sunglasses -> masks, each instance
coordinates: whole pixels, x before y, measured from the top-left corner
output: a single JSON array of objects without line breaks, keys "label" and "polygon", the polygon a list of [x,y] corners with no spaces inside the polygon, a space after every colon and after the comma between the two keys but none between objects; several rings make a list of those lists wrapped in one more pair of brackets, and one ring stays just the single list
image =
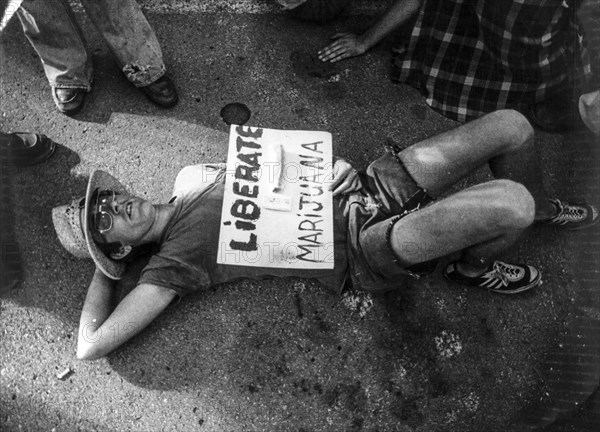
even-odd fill
[{"label": "sunglasses", "polygon": [[103,190],[97,193],[95,206],[96,212],[94,216],[94,226],[97,231],[102,234],[110,230],[113,225],[113,218],[110,212],[111,206],[115,199],[116,195],[115,191]]}]

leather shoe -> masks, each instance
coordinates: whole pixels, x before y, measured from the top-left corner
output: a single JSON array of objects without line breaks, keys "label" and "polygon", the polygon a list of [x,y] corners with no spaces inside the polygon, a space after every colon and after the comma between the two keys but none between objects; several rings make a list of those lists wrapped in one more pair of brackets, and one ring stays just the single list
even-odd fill
[{"label": "leather shoe", "polygon": [[85,95],[85,90],[77,88],[64,88],[54,87],[52,90],[53,99],[59,111],[68,115],[72,115],[79,112],[83,106]]},{"label": "leather shoe", "polygon": [[141,87],[140,88],[144,93],[148,99],[160,107],[167,108],[173,107],[178,101],[178,95],[174,83],[167,77],[164,75],[154,82],[147,86]]},{"label": "leather shoe", "polygon": [[20,132],[10,134],[2,135],[0,144],[2,153],[2,156],[6,156],[9,161],[18,166],[28,166],[43,162],[53,154],[56,148],[56,144],[46,136],[41,134]]}]

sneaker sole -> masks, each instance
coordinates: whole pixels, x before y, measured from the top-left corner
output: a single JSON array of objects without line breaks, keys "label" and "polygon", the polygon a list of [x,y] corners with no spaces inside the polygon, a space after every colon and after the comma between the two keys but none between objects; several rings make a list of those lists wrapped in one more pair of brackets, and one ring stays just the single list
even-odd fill
[{"label": "sneaker sole", "polygon": [[570,225],[567,223],[563,224],[553,223],[548,223],[542,222],[542,224],[548,227],[553,227],[561,230],[570,231],[575,231],[588,228],[593,226],[597,223],[600,218],[596,218],[596,219],[589,223],[584,225],[576,226]]},{"label": "sneaker sole", "polygon": [[565,230],[574,231],[575,231],[588,228],[593,226],[598,222],[599,218],[594,219],[591,223],[575,227],[565,227]]},{"label": "sneaker sole", "polygon": [[514,290],[497,290],[479,286],[475,288],[478,288],[485,289],[485,290],[499,294],[504,294],[508,295],[513,294],[517,294],[531,289],[536,287],[537,286],[542,284],[542,278],[541,276],[536,280],[535,280],[528,285]]}]

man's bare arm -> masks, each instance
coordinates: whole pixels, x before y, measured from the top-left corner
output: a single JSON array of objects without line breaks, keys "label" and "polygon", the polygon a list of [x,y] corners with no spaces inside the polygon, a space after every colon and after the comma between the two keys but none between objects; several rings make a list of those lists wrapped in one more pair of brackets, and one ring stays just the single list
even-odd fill
[{"label": "man's bare arm", "polygon": [[138,333],[157,317],[170,303],[176,294],[173,290],[155,285],[145,284],[140,284],[125,297],[113,310],[112,306],[114,282],[97,268],[88,290],[82,311],[78,333],[77,352],[77,358],[87,360],[96,359],[104,356]]},{"label": "man's bare arm", "polygon": [[404,23],[419,10],[422,0],[398,0],[376,21],[377,22],[362,34],[357,36],[351,33],[338,33],[331,37],[336,40],[318,52],[319,60],[326,62],[336,62],[354,56],[362,55],[394,30]]}]

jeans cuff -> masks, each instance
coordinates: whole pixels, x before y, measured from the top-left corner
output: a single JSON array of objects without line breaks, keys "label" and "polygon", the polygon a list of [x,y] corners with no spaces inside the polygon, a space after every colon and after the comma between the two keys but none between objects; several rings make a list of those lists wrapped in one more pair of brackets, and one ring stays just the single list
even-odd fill
[{"label": "jeans cuff", "polygon": [[153,83],[166,74],[166,68],[164,64],[162,64],[158,67],[154,67],[150,66],[145,69],[140,68],[130,64],[123,67],[123,71],[127,78],[134,86],[138,88],[145,87]]}]

